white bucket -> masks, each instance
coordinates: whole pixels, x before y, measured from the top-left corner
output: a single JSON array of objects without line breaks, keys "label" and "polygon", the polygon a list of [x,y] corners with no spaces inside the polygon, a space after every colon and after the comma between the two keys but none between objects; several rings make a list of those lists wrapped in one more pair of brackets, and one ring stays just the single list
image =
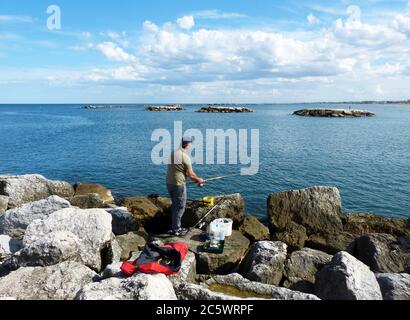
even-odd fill
[{"label": "white bucket", "polygon": [[229,237],[232,236],[233,222],[233,220],[231,219],[220,219],[223,220],[223,225],[225,229],[225,237]]},{"label": "white bucket", "polygon": [[231,219],[217,219],[213,221],[212,221],[210,225],[209,226],[209,233],[211,234],[218,235],[218,238],[223,238],[220,240],[224,240],[225,237],[230,237],[232,234],[233,220]]}]

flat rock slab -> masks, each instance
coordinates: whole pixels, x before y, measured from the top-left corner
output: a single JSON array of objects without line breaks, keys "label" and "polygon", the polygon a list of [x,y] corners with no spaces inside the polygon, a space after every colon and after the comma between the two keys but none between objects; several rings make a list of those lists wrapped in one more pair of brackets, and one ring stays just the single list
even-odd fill
[{"label": "flat rock slab", "polygon": [[159,241],[164,244],[172,243],[180,241],[187,243],[189,246],[191,251],[196,254],[197,266],[197,273],[202,274],[225,274],[231,272],[243,258],[250,244],[250,241],[238,231],[233,230],[232,236],[225,239],[225,246],[223,254],[217,254],[207,253],[203,251],[202,247],[204,243],[201,239],[202,230],[196,229],[192,229],[186,236],[180,237],[165,235],[156,236],[151,239],[154,241]]},{"label": "flat rock slab", "polygon": [[176,300],[177,298],[171,283],[164,274],[157,274],[151,275],[139,273],[127,279],[116,278],[110,278],[102,281],[89,284],[83,287],[78,293],[75,300]]},{"label": "flat rock slab", "polygon": [[320,300],[317,296],[296,291],[290,290],[286,288],[279,287],[272,285],[254,282],[244,278],[238,274],[235,273],[224,276],[220,275],[211,277],[212,278],[202,283],[210,290],[224,294],[245,298],[269,299],[284,300]]}]

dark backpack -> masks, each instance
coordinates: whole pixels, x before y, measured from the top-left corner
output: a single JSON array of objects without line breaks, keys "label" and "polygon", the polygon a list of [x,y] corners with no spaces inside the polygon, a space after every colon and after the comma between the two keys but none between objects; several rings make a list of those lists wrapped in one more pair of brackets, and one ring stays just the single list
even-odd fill
[{"label": "dark backpack", "polygon": [[133,275],[134,273],[139,272],[151,274],[160,273],[167,275],[172,275],[178,273],[189,249],[189,245],[182,242],[177,242],[161,247],[155,244],[151,243],[146,244],[140,256],[133,262],[127,261],[123,262],[121,269],[123,274],[129,277]]}]

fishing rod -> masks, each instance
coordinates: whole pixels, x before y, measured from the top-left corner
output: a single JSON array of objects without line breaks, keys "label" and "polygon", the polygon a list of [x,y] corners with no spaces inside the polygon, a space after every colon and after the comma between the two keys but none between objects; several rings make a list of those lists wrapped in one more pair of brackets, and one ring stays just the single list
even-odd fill
[{"label": "fishing rod", "polygon": [[212,212],[222,204],[227,197],[228,196],[223,196],[214,207],[207,212],[192,228],[193,229],[194,229],[199,226],[200,230],[204,225],[205,223],[204,221]]},{"label": "fishing rod", "polygon": [[[229,174],[231,175],[227,175],[215,177],[210,178],[205,180],[205,183],[215,181],[224,179],[232,177],[241,176],[241,174]],[[196,182],[191,182],[187,183],[187,185],[194,185],[198,183]]]}]

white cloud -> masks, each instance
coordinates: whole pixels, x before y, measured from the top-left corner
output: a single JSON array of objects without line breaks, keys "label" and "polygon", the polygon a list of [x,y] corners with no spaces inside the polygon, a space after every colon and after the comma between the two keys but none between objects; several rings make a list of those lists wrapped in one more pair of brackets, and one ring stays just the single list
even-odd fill
[{"label": "white cloud", "polygon": [[7,15],[0,15],[0,23],[27,23],[32,22],[35,20],[31,17],[27,16]]},{"label": "white cloud", "polygon": [[223,12],[219,10],[202,10],[204,11],[199,11],[192,13],[192,16],[199,19],[227,19],[244,18],[248,16],[240,13],[230,12]]},{"label": "white cloud", "polygon": [[189,30],[193,28],[195,25],[194,17],[192,16],[185,16],[183,17],[178,19],[177,22],[178,26],[183,29]]},{"label": "white cloud", "polygon": [[397,14],[392,23],[393,29],[394,27],[397,31],[402,32],[410,36],[410,16],[409,14],[403,15],[405,14],[399,14],[398,16]]},{"label": "white cloud", "polygon": [[310,13],[307,17],[307,20],[310,25],[315,25],[319,23],[319,21],[317,17],[311,13],[311,15]]},{"label": "white cloud", "polygon": [[149,22],[148,20],[143,23],[143,28],[145,31],[152,32],[157,32],[159,31],[159,27],[155,24],[150,21]]},{"label": "white cloud", "polygon": [[135,56],[132,55],[127,53],[121,48],[111,42],[105,42],[96,46],[96,48],[106,56],[109,60],[123,62],[135,62],[136,60]]},{"label": "white cloud", "polygon": [[335,37],[342,41],[356,46],[371,47],[386,47],[390,45],[395,45],[399,44],[406,39],[406,36],[402,33],[394,29],[384,25],[368,24],[357,21],[345,22],[340,19],[336,20],[332,31]]}]

